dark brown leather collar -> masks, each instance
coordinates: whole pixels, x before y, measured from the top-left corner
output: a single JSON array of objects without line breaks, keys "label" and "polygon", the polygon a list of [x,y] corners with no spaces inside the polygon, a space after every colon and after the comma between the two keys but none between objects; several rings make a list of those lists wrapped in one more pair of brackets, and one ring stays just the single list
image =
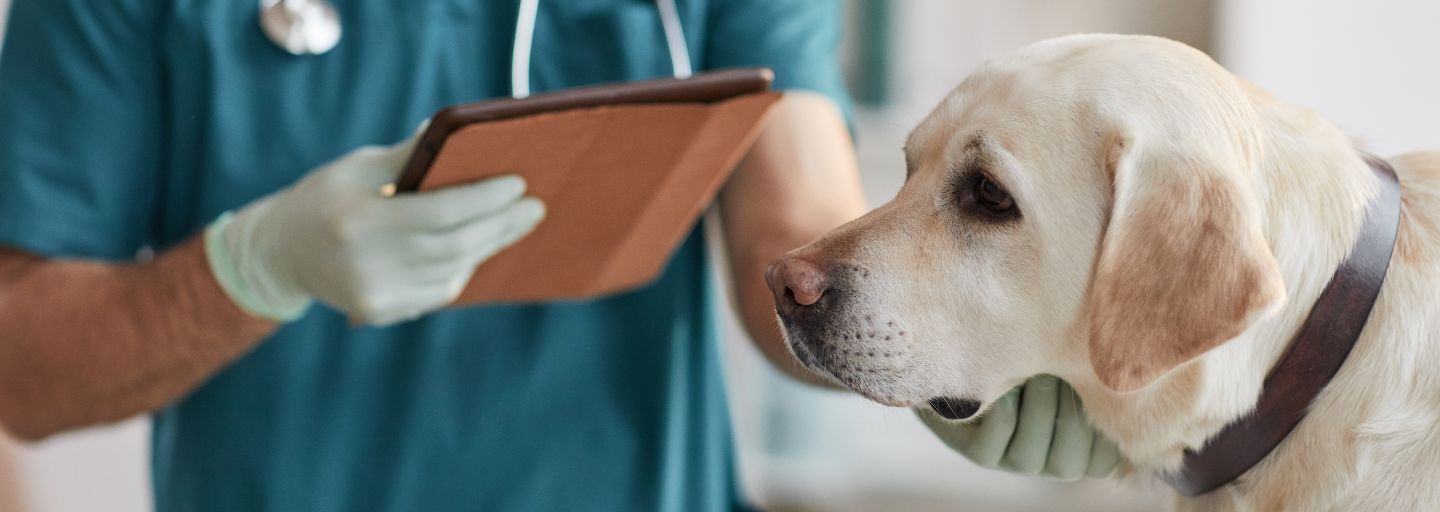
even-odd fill
[{"label": "dark brown leather collar", "polygon": [[1399,185],[1393,170],[1384,160],[1367,155],[1366,159],[1378,177],[1379,193],[1367,206],[1363,227],[1349,255],[1339,266],[1286,351],[1267,376],[1255,410],[1250,414],[1230,424],[1208,442],[1200,452],[1187,451],[1180,473],[1166,477],[1172,487],[1185,496],[1199,496],[1232,482],[1271,453],[1304,417],[1311,403],[1339,370],[1359,338],[1383,284],[1396,238],[1400,215]]}]

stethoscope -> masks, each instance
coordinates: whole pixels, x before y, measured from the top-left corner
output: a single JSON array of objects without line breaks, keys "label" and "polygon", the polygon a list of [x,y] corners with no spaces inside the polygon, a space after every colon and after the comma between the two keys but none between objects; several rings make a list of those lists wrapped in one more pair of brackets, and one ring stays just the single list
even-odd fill
[{"label": "stethoscope", "polygon": [[[340,16],[330,0],[260,0],[260,25],[266,36],[275,44],[290,54],[298,56],[326,54],[338,44],[342,35]],[[518,99],[531,94],[530,80],[531,53],[539,0],[521,0],[511,61],[511,94]],[[693,74],[688,49],[674,0],[655,0],[657,5],[672,65],[673,75],[677,78],[686,78]]]}]

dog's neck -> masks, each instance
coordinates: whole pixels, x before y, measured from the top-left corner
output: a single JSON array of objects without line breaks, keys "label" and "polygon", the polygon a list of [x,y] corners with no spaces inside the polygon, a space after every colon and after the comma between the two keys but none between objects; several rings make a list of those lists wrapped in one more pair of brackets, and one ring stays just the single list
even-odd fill
[{"label": "dog's neck", "polygon": [[1255,323],[1246,332],[1139,391],[1124,395],[1112,392],[1095,381],[1077,385],[1097,426],[1116,439],[1125,455],[1142,471],[1174,471],[1180,466],[1185,449],[1199,448],[1207,439],[1254,408],[1266,376],[1305,321],[1308,312],[1358,236],[1367,202],[1376,190],[1374,173],[1342,132],[1305,110],[1282,104],[1269,104],[1266,118],[1275,120],[1264,138],[1265,146],[1256,149],[1257,171],[1252,177],[1266,216],[1264,232],[1280,267],[1287,289],[1287,301],[1278,312]]}]

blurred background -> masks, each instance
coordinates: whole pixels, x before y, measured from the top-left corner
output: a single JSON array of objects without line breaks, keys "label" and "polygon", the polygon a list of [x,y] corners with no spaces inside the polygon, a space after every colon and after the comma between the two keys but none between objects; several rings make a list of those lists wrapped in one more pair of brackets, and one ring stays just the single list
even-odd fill
[{"label": "blurred background", "polygon": [[[881,204],[898,190],[904,172],[900,149],[906,132],[947,92],[984,60],[1036,40],[1078,32],[1146,33],[1170,37],[1207,51],[1231,70],[1287,100],[1312,107],[1384,155],[1440,145],[1440,2],[1429,0],[1264,0],[847,0],[847,37],[843,56],[857,105],[858,151],[871,205]],[[815,390],[791,383],[767,366],[732,319],[725,327],[729,385],[744,484],[753,501],[773,510],[888,511],[971,510],[1000,511],[1137,511],[1163,508],[1168,491],[1155,485],[1100,482],[1066,484],[978,469],[943,447],[905,410],[888,409],[844,394]],[[149,510],[148,420],[140,419],[74,433],[22,447],[0,437],[0,511],[31,512],[107,511],[130,512]],[[1,17],[10,0],[0,0]]]}]

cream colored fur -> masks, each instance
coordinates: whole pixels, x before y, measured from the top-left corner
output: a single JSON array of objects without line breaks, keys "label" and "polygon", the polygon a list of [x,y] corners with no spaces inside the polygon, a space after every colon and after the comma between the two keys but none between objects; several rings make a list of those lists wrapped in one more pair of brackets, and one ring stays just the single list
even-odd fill
[{"label": "cream colored fur", "polygon": [[[1042,42],[984,66],[956,89],[911,134],[905,151],[911,175],[894,201],[792,254],[856,270],[844,285],[855,300],[828,323],[856,337],[827,340],[840,353],[821,370],[871,399],[894,406],[922,406],[933,396],[955,396],[990,403],[1034,373],[1055,373],[1075,386],[1097,427],[1116,440],[1138,478],[1176,469],[1183,454],[1253,408],[1265,377],[1356,237],[1365,205],[1375,191],[1374,177],[1346,135],[1311,111],[1284,103],[1229,74],[1203,54],[1176,42],[1151,37],[1084,34]],[[1176,499],[1179,510],[1440,510],[1440,221],[1440,152],[1391,157],[1402,184],[1403,207],[1399,241],[1381,297],[1356,349],[1303,422],[1281,447],[1235,484],[1198,499]],[[1010,224],[976,221],[955,210],[954,176],[981,165],[1015,196],[1023,217]],[[1145,198],[1212,185],[1229,190],[1228,217],[1208,219],[1206,226],[1233,234],[1233,242],[1195,248],[1193,258],[1211,258],[1226,265],[1164,260],[1151,246],[1187,243],[1197,230],[1207,212],[1178,198]],[[1142,318],[1145,311],[1178,305],[1169,316],[1186,329],[1166,334]],[[1218,272],[1233,273],[1238,284],[1204,293],[1187,286]],[[1097,287],[1143,286],[1146,282],[1172,285],[1114,294],[1098,293]],[[1208,343],[1205,332],[1229,333]]]}]

